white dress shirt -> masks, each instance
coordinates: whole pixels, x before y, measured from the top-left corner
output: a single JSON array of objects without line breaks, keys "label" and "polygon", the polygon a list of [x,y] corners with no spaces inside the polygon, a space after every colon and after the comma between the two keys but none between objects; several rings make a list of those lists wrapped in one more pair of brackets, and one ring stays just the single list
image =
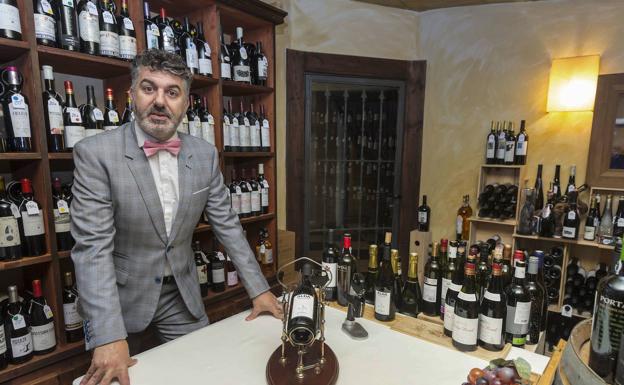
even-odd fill
[{"label": "white dress shirt", "polygon": [[[160,200],[163,212],[167,236],[169,236],[174,219],[177,211],[179,200],[178,158],[166,150],[162,150],[147,159],[149,163]],[[135,129],[138,145],[142,148],[146,139],[157,143],[157,140],[147,134],[136,124]],[[165,259],[165,266],[163,276],[168,276],[172,275],[171,268],[169,262]],[[171,139],[178,138],[177,131]]]}]

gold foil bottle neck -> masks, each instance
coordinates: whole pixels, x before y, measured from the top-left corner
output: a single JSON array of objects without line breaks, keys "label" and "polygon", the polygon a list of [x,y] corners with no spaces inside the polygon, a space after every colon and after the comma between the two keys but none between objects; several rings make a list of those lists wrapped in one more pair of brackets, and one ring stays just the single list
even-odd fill
[{"label": "gold foil bottle neck", "polygon": [[377,245],[373,244],[369,245],[369,263],[368,267],[370,268],[377,269],[378,267],[378,249]]},{"label": "gold foil bottle neck", "polygon": [[418,253],[414,252],[413,252],[409,254],[409,261],[408,278],[411,279],[416,280],[418,276]]}]

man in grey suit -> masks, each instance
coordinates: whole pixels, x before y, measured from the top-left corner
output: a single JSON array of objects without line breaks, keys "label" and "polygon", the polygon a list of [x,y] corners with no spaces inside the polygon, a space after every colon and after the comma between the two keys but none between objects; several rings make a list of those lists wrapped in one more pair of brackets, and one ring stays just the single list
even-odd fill
[{"label": "man in grey suit", "polygon": [[128,335],[142,332],[149,326],[155,328],[162,341],[167,341],[208,325],[200,290],[191,247],[193,232],[202,214],[206,214],[216,234],[234,263],[248,294],[253,300],[253,309],[248,321],[263,311],[282,318],[281,310],[266,281],[243,234],[237,215],[232,211],[219,166],[219,156],[215,147],[201,139],[175,131],[187,110],[192,75],[180,57],[163,51],[149,50],[138,56],[133,63],[131,92],[134,100],[135,121],[113,130],[84,139],[74,147],[75,170],[74,175],[71,230],[76,242],[72,252],[80,298],[80,310],[84,318],[86,348],[93,351],[92,363],[80,385],[107,385],[116,377],[122,385],[129,385],[128,368],[136,362],[129,357]]}]

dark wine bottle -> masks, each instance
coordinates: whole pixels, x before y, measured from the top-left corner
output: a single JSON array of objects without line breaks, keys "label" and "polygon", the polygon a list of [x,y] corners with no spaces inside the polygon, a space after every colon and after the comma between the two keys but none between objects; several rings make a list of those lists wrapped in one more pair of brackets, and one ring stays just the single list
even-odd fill
[{"label": "dark wine bottle", "polygon": [[201,138],[202,137],[201,128],[201,120],[195,109],[194,110],[195,99],[194,95],[189,95],[189,105],[187,110],[186,115],[188,122],[189,131],[188,133],[193,136]]},{"label": "dark wine bottle", "polygon": [[9,362],[9,354],[7,350],[6,338],[4,325],[5,323],[5,316],[3,311],[0,311],[0,370],[1,370],[7,367]]},{"label": "dark wine bottle", "polygon": [[600,217],[596,202],[596,197],[592,197],[589,211],[585,222],[583,240],[594,241],[596,238],[596,233],[599,225]]},{"label": "dark wine bottle", "polygon": [[523,347],[526,342],[526,337],[529,330],[529,323],[531,308],[531,298],[529,293],[525,287],[526,266],[524,261],[519,260],[515,262],[513,282],[506,288],[506,304],[507,306],[505,328],[505,342],[510,343],[514,346],[519,347]]},{"label": "dark wine bottle", "polygon": [[239,184],[236,177],[236,173],[234,167],[231,170],[231,179],[229,187],[230,196],[231,200],[231,206],[234,213],[240,217],[241,213],[241,198],[242,192]]},{"label": "dark wine bottle", "polygon": [[479,261],[477,265],[476,281],[477,289],[477,295],[480,301],[481,300],[487,289],[491,271],[488,263],[489,259],[490,251],[490,246],[486,243],[482,243],[479,248]]},{"label": "dark wine bottle", "polygon": [[216,145],[214,125],[215,123],[213,115],[210,112],[208,106],[207,99],[204,95],[202,98],[202,107],[199,113],[201,124],[201,136],[204,140],[213,145]]},{"label": "dark wine bottle", "polygon": [[432,252],[429,260],[425,266],[423,292],[423,304],[422,309],[423,313],[429,316],[438,316],[440,313],[440,307],[441,287],[437,281],[441,279],[440,266],[438,258],[439,248],[438,242],[433,242]]},{"label": "dark wine bottle", "polygon": [[318,297],[310,279],[313,274],[313,270],[311,265],[306,263],[301,269],[302,278],[301,282],[297,288],[293,291],[290,298],[288,319],[287,324],[286,331],[290,340],[295,344],[300,345],[309,345],[315,338],[318,325]]},{"label": "dark wine bottle", "polygon": [[328,271],[330,276],[330,280],[327,286],[326,285],[324,296],[327,301],[335,301],[337,294],[336,278],[338,258],[337,251],[334,244],[334,229],[328,229],[328,239],[327,244],[323,253],[322,260],[322,266],[324,270]]},{"label": "dark wine bottle", "polygon": [[390,321],[394,319],[396,311],[396,301],[395,297],[400,294],[395,291],[394,274],[392,267],[391,255],[388,253],[387,248],[384,248],[383,258],[380,264],[378,276],[375,285],[375,297],[374,301],[375,313],[375,319],[382,321]]},{"label": "dark wine bottle", "polygon": [[115,58],[119,58],[120,41],[119,40],[119,28],[114,14],[110,9],[110,0],[101,0],[101,8],[99,14],[100,53],[100,55]]},{"label": "dark wine bottle", "polygon": [[220,33],[220,52],[219,56],[220,62],[220,77],[225,80],[232,80],[232,64],[229,49],[226,44],[224,39],[223,30]]},{"label": "dark wine bottle", "polygon": [[199,66],[198,57],[198,52],[193,38],[191,35],[191,28],[189,20],[186,15],[184,18],[183,30],[179,38],[179,43],[182,54],[182,56],[185,60],[187,66],[193,74],[198,73]]},{"label": "dark wine bottle", "polygon": [[44,84],[45,88],[43,94],[43,101],[44,113],[48,142],[49,152],[60,152],[65,151],[63,131],[64,131],[63,116],[63,101],[61,97],[55,90],[53,70],[52,66],[42,65]]},{"label": "dark wine bottle", "polygon": [[2,73],[2,81],[5,86],[5,92],[2,99],[5,127],[7,131],[8,139],[8,146],[10,150],[18,152],[28,152],[33,151],[31,140],[31,131],[28,100],[21,92],[21,87],[23,83],[23,78],[15,66],[8,66]]},{"label": "dark wine bottle", "polygon": [[427,204],[427,195],[423,195],[422,204],[418,208],[418,231],[425,232],[429,232],[430,220],[431,208]]},{"label": "dark wine bottle", "polygon": [[228,254],[226,254],[226,265],[227,277],[226,282],[228,287],[233,287],[237,285],[239,281],[238,276],[238,275],[235,264],[233,262],[230,258]]},{"label": "dark wine bottle", "polygon": [[507,136],[506,133],[505,122],[497,122],[497,139],[496,162],[498,164],[504,164],[505,158],[506,144],[506,140]]},{"label": "dark wine bottle", "polygon": [[100,40],[99,11],[96,0],[80,0],[77,7],[78,19],[78,27],[80,39],[80,48],[81,52],[93,55],[99,55],[100,51]]},{"label": "dark wine bottle", "polygon": [[159,48],[163,50],[167,51],[171,53],[176,53],[177,47],[174,31],[169,22],[166,16],[166,12],[164,8],[160,8],[160,16],[157,21],[157,26],[159,30]]},{"label": "dark wine bottle", "polygon": [[57,242],[57,250],[62,251],[71,250],[74,243],[71,233],[70,228],[71,219],[70,214],[69,199],[66,195],[61,186],[61,182],[59,178],[54,178],[52,183],[53,191],[53,202],[54,224]]},{"label": "dark wine bottle", "polygon": [[76,0],[63,0],[57,2],[59,19],[57,23],[58,44],[61,48],[72,51],[79,51],[80,49],[79,27],[78,16],[76,10]]},{"label": "dark wine bottle", "polygon": [[391,249],[391,264],[394,276],[393,283],[395,295],[394,297],[395,305],[395,309],[400,309],[402,305],[401,302],[401,296],[403,285],[402,275],[401,262],[399,254],[398,249]]},{"label": "dark wine bottle", "polygon": [[0,33],[0,37],[17,40],[22,40],[22,34],[20,18],[20,12],[16,0],[0,0],[0,4],[2,5],[2,13],[0,13]]},{"label": "dark wine bottle", "polygon": [[246,173],[244,167],[241,171],[241,178],[239,184],[241,191],[241,210],[240,217],[245,218],[251,216],[251,190],[246,178]]},{"label": "dark wine bottle", "polygon": [[211,259],[211,269],[212,285],[211,287],[214,292],[223,292],[225,289],[225,258],[223,254],[219,249],[218,242],[216,236],[213,241],[214,249]]},{"label": "dark wine bottle", "polygon": [[236,41],[232,43],[232,62],[233,80],[239,82],[247,83],[251,84],[251,73],[249,56],[243,38],[243,27],[236,27]]},{"label": "dark wine bottle", "polygon": [[103,129],[106,131],[115,129],[119,126],[120,122],[119,115],[117,112],[113,94],[112,88],[106,88],[106,95],[104,116]]},{"label": "dark wine bottle", "polygon": [[[19,227],[17,217],[20,215],[19,210],[15,204],[8,199],[5,187],[5,182],[4,177],[0,175],[0,261],[5,260],[16,260],[22,258],[21,241]],[[0,345],[0,351],[3,349]],[[0,357],[0,363],[2,360]]]},{"label": "dark wine bottle", "polygon": [[269,71],[269,67],[268,60],[262,49],[262,42],[256,42],[255,57],[256,66],[255,67],[255,75],[254,77],[256,81],[255,84],[262,86],[266,86]]},{"label": "dark wine bottle", "polygon": [[563,224],[562,237],[568,239],[578,239],[578,232],[580,224],[580,215],[577,208],[577,193],[578,192],[574,191],[568,194],[569,198],[568,209],[564,216]]},{"label": "dark wine bottle", "polygon": [[9,286],[7,290],[8,298],[8,302],[5,312],[4,327],[8,350],[9,362],[15,365],[29,361],[33,355],[33,341],[30,329],[30,325],[26,309],[24,305],[19,299],[16,286]]},{"label": "dark wine bottle", "polygon": [[246,115],[249,121],[250,129],[250,151],[257,152],[261,150],[261,123],[259,117],[254,110],[254,105],[252,102],[250,105],[250,111],[248,111]]},{"label": "dark wine bottle", "polygon": [[58,10],[54,5],[55,0],[34,0],[34,15],[35,35],[38,44],[54,47],[56,47],[56,25],[58,17]]},{"label": "dark wine bottle", "polygon": [[258,183],[260,187],[261,191],[261,210],[262,214],[268,214],[269,212],[269,184],[264,174],[264,164],[259,162],[258,167]]},{"label": "dark wine bottle", "polygon": [[561,166],[560,165],[556,165],[555,173],[553,181],[553,185],[552,189],[556,204],[560,200],[562,195],[560,183],[560,170]]},{"label": "dark wine bottle", "polygon": [[541,210],[544,206],[544,195],[543,190],[542,171],[543,167],[541,163],[538,166],[537,176],[535,182],[536,199],[535,202],[535,210]]},{"label": "dark wine bottle", "polygon": [[252,175],[248,182],[251,187],[251,212],[252,216],[256,216],[260,215],[262,210],[261,205],[261,199],[260,188],[257,182],[256,170],[252,168]]},{"label": "dark wine bottle", "polygon": [[249,119],[246,113],[245,114],[242,98],[240,104],[240,109],[238,115],[239,133],[240,151],[244,151],[247,152],[252,150],[251,145],[251,128]]},{"label": "dark wine bottle", "polygon": [[[352,254],[351,243],[351,236],[348,232],[343,235],[343,246],[337,266],[337,297],[338,303],[342,306],[347,306],[348,303],[347,298],[351,291],[351,286],[353,274],[357,272],[355,260]],[[388,249],[388,260],[390,256]],[[387,238],[390,233],[386,233]]]},{"label": "dark wine bottle", "polygon": [[484,348],[491,351],[501,351],[505,344],[503,338],[503,327],[506,314],[506,300],[503,287],[502,264],[500,260],[493,262],[492,269],[492,277],[481,301],[479,319],[479,345]]},{"label": "dark wine bottle", "polygon": [[159,41],[160,39],[160,31],[157,25],[151,20],[149,6],[148,2],[143,2],[144,14],[144,23],[146,39],[146,45],[147,49],[160,49]]},{"label": "dark wine bottle", "polygon": [[530,296],[531,304],[531,308],[529,322],[529,328],[526,343],[530,345],[536,344],[539,342],[540,332],[543,330],[542,325],[544,306],[543,307],[546,296],[545,287],[538,281],[539,259],[537,256],[529,256],[529,264],[526,276],[526,282],[525,287]]},{"label": "dark wine bottle", "polygon": [[624,195],[620,195],[618,200],[618,204],[616,213],[613,219],[613,238],[621,238],[624,234]]},{"label": "dark wine bottle", "polygon": [[22,241],[22,247],[23,255],[28,256],[36,256],[44,254],[46,250],[45,237],[45,230],[42,211],[39,204],[34,199],[32,185],[30,179],[21,179],[22,200],[19,206],[20,218],[20,237]]},{"label": "dark wine bottle", "polygon": [[505,154],[504,165],[511,165],[515,164],[516,139],[514,134],[513,123],[509,121],[509,128],[507,132],[506,140],[505,145]]},{"label": "dark wine bottle", "polygon": [[64,276],[63,299],[64,328],[67,342],[76,342],[81,340],[84,338],[83,327],[83,322],[82,318],[78,312],[77,307],[78,296],[74,287],[72,272],[65,272]]},{"label": "dark wine bottle", "polygon": [[65,146],[66,150],[72,150],[76,143],[85,137],[85,129],[82,117],[75,100],[72,81],[67,80],[64,83],[66,95],[65,101],[65,105],[63,109],[64,131]]},{"label": "dark wine bottle", "polygon": [[208,267],[206,262],[204,258],[204,255],[201,249],[200,241],[195,241],[193,244],[193,250],[196,269],[198,275],[198,279],[201,293],[202,297],[207,296],[208,292],[209,285],[208,278]]},{"label": "dark wine bottle", "polygon": [[570,169],[570,173],[567,187],[566,188],[566,193],[569,193],[573,191],[576,191],[575,177],[576,171],[576,166],[572,165]]},{"label": "dark wine bottle", "polygon": [[[450,287],[453,283],[453,278],[456,273],[458,269],[457,261],[457,257],[458,241],[451,241],[448,251],[446,259],[446,264],[445,262],[443,272],[441,275],[441,289],[440,312],[441,318],[444,319],[446,308],[446,296]],[[462,285],[461,281],[457,284]],[[462,287],[460,287],[455,291],[457,291]]]},{"label": "dark wine bottle", "polygon": [[[444,309],[444,334],[452,338],[454,316],[454,309],[456,304],[457,296],[463,285],[462,281],[464,276],[462,268],[465,266],[465,263],[459,261],[457,268],[452,276],[452,280],[447,290],[446,295]],[[459,246],[458,250],[458,254],[465,254],[465,250],[464,246]],[[474,256],[470,255],[468,261],[474,265],[475,261]]]},{"label": "dark wine bottle", "polygon": [[117,18],[117,22],[119,34],[119,57],[124,60],[131,61],[137,56],[137,46],[136,33],[132,19],[130,17],[128,6],[128,0],[122,0],[120,13]]},{"label": "dark wine bottle", "polygon": [[121,124],[124,124],[129,123],[134,120],[134,113],[132,107],[132,97],[129,89],[128,91],[126,91],[127,96],[126,99],[126,103],[124,111],[122,115]]},{"label": "dark wine bottle", "polygon": [[497,156],[496,158],[497,146],[497,142],[498,140],[494,126],[494,120],[491,123],[490,131],[486,138],[486,164],[496,164]]},{"label": "dark wine bottle", "polygon": [[228,100],[228,113],[230,117],[229,133],[229,137],[230,149],[233,152],[237,152],[242,151],[240,140],[240,127],[243,123],[242,119],[239,119],[239,113],[232,113],[231,100]]},{"label": "dark wine bottle", "polygon": [[269,121],[264,109],[264,106],[261,106],[261,113],[259,119],[261,122],[261,151],[266,152],[271,152],[271,147],[270,126]]},{"label": "dark wine bottle", "polygon": [[417,266],[418,262],[418,255],[415,251],[409,254],[409,266],[407,279],[402,290],[401,297],[401,308],[399,309],[400,313],[414,317],[416,317],[421,311],[422,294],[418,280],[418,270]]},{"label": "dark wine bottle", "polygon": [[87,91],[87,103],[81,106],[80,109],[82,120],[85,125],[85,137],[93,136],[99,133],[103,132],[104,116],[103,112],[97,106],[94,92],[94,88],[91,84],[86,87]]},{"label": "dark wine bottle", "polygon": [[198,73],[203,76],[212,77],[213,72],[212,69],[211,48],[209,44],[206,40],[204,34],[203,23],[198,21],[197,26],[197,31],[196,44],[198,52]]},{"label": "dark wine bottle", "polygon": [[52,351],[56,348],[56,339],[54,325],[54,317],[51,309],[42,293],[41,280],[35,280],[32,282],[33,298],[31,299],[28,313],[30,321],[33,344],[33,351],[35,355],[39,355],[46,354]]},{"label": "dark wine bottle", "polygon": [[454,309],[452,340],[454,347],[461,351],[473,351],[477,349],[477,341],[479,321],[479,302],[477,296],[475,264],[468,262],[464,268],[464,283],[461,289],[458,293]]},{"label": "dark wine bottle", "polygon": [[525,120],[521,120],[520,126],[520,130],[516,138],[515,163],[519,165],[526,165],[526,160],[528,149],[529,136],[526,132],[525,125]]}]

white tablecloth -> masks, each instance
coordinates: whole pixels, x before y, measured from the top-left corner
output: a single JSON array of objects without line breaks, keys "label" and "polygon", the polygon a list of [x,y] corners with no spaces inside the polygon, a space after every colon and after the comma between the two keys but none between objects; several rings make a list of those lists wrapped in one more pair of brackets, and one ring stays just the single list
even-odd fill
[{"label": "white tablecloth", "polygon": [[[227,385],[266,385],[265,372],[267,360],[280,343],[281,322],[269,316],[263,316],[248,323],[244,319],[249,312],[243,312],[173,341],[137,355],[138,363],[129,370],[132,385],[212,384]],[[337,355],[339,363],[338,385],[353,384],[398,385],[415,384],[458,385],[465,381],[468,373],[472,367],[485,367],[487,362],[469,355],[393,331],[384,325],[362,319],[357,320],[369,331],[369,339],[362,341],[356,341],[347,336],[340,328],[346,314],[336,309],[326,308],[326,334],[327,342]],[[78,378],[73,385],[80,384]]]}]

